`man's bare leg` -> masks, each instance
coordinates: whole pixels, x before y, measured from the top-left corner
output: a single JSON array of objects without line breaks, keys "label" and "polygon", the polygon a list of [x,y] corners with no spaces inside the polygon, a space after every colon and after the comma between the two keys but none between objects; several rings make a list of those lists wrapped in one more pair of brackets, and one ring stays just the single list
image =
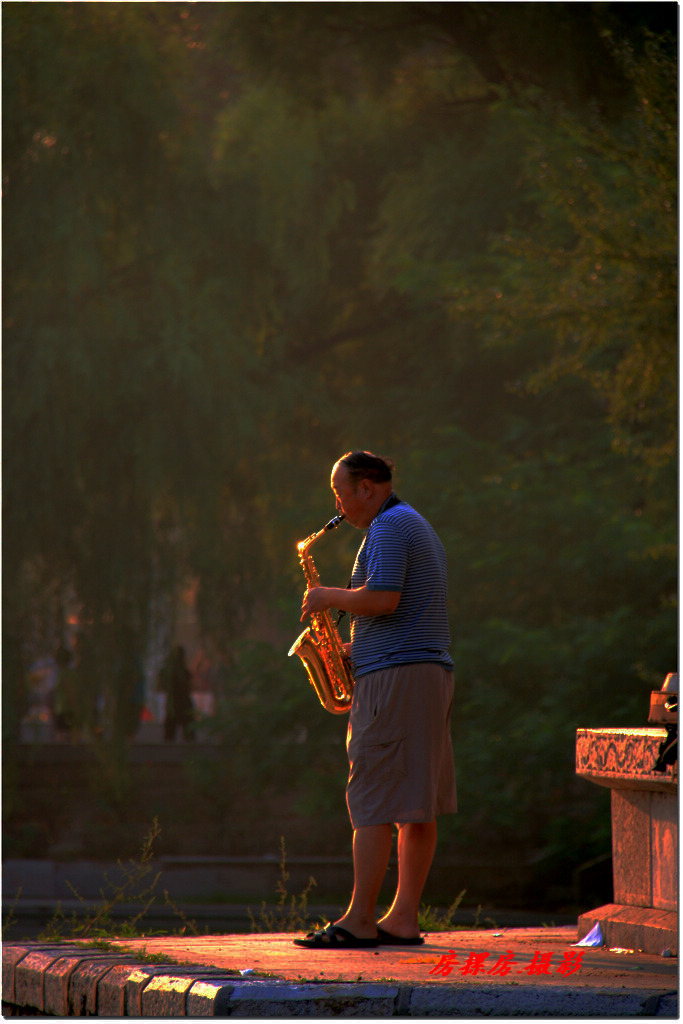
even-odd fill
[{"label": "man's bare leg", "polygon": [[353,844],[354,874],[354,887],[351,901],[344,915],[335,923],[345,928],[358,938],[373,938],[377,936],[376,921],[376,906],[380,890],[386,874],[392,843],[392,824],[360,827],[354,831]]},{"label": "man's bare leg", "polygon": [[397,936],[414,937],[419,934],[418,913],[422,894],[434,856],[437,838],[437,824],[435,819],[429,822],[404,823],[398,825],[398,885],[394,901],[384,917],[378,922],[384,930]]}]

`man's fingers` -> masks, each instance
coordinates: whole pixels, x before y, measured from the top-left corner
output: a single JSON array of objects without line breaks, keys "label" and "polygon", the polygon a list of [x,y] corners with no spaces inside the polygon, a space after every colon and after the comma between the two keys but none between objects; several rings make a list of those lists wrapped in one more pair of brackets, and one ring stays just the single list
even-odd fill
[{"label": "man's fingers", "polygon": [[308,607],[309,591],[307,590],[304,595],[302,603],[302,608],[301,621],[303,622],[310,613]]}]

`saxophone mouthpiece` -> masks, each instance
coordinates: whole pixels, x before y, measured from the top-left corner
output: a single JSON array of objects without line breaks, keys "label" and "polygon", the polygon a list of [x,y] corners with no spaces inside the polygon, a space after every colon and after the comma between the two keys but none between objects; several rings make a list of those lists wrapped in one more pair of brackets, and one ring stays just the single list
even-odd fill
[{"label": "saxophone mouthpiece", "polygon": [[330,530],[335,528],[343,521],[345,517],[343,513],[334,517],[325,525],[324,530]]}]

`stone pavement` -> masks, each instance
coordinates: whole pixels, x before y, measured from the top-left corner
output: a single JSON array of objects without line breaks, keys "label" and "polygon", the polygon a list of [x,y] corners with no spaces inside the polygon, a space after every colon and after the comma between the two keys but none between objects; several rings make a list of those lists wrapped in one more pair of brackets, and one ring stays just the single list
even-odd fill
[{"label": "stone pavement", "polygon": [[186,1016],[287,1017],[291,1016],[426,1017],[476,1017],[483,1016],[616,1018],[640,1016],[678,1018],[678,959],[631,951],[575,947],[577,927],[462,930],[429,934],[423,947],[379,947],[373,950],[308,950],[293,946],[291,933],[153,937],[112,941],[108,950],[91,949],[78,944],[14,943],[3,947],[3,1008],[28,1007],[57,1016],[83,1015],[176,1018]]}]

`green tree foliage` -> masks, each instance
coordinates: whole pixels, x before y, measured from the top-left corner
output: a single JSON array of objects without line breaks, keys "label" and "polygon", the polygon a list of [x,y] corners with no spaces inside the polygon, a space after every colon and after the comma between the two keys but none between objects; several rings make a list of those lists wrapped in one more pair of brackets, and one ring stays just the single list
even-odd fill
[{"label": "green tree foliage", "polygon": [[[457,843],[499,842],[590,856],[605,836],[604,806],[573,778],[573,736],[578,725],[644,724],[648,694],[675,659],[676,225],[676,80],[667,4],[88,4],[7,5],[3,18],[5,285],[5,627],[14,671],[4,699],[19,708],[22,649],[58,632],[66,604],[79,606],[106,664],[124,643],[142,653],[157,610],[193,579],[205,636],[229,659],[226,704],[218,720],[229,750],[240,749],[234,784],[282,797],[292,784],[282,765],[294,757],[298,796],[319,810],[337,785],[343,725],[321,711],[298,665],[276,668],[297,633],[301,578],[294,542],[321,525],[331,510],[328,471],[341,451],[362,446],[391,454],[400,466],[396,489],[429,517],[446,543],[451,566],[453,645],[459,688],[455,733],[462,806]],[[345,583],[357,538],[343,528],[316,555],[323,581]],[[242,642],[248,635],[271,644],[271,652]]]},{"label": "green tree foliage", "polygon": [[653,465],[666,465],[675,457],[677,433],[677,354],[676,335],[677,282],[676,63],[665,47],[649,39],[644,62],[637,62],[629,49],[620,55],[627,78],[633,82],[633,109],[610,124],[595,116],[588,123],[570,116],[534,119],[526,179],[537,180],[539,197],[532,219],[511,222],[493,245],[492,273],[485,284],[459,290],[455,281],[454,316],[461,317],[473,309],[483,325],[487,344],[507,344],[537,336],[539,368],[527,380],[532,389],[542,388],[568,373],[586,379],[606,406],[616,448]]}]

